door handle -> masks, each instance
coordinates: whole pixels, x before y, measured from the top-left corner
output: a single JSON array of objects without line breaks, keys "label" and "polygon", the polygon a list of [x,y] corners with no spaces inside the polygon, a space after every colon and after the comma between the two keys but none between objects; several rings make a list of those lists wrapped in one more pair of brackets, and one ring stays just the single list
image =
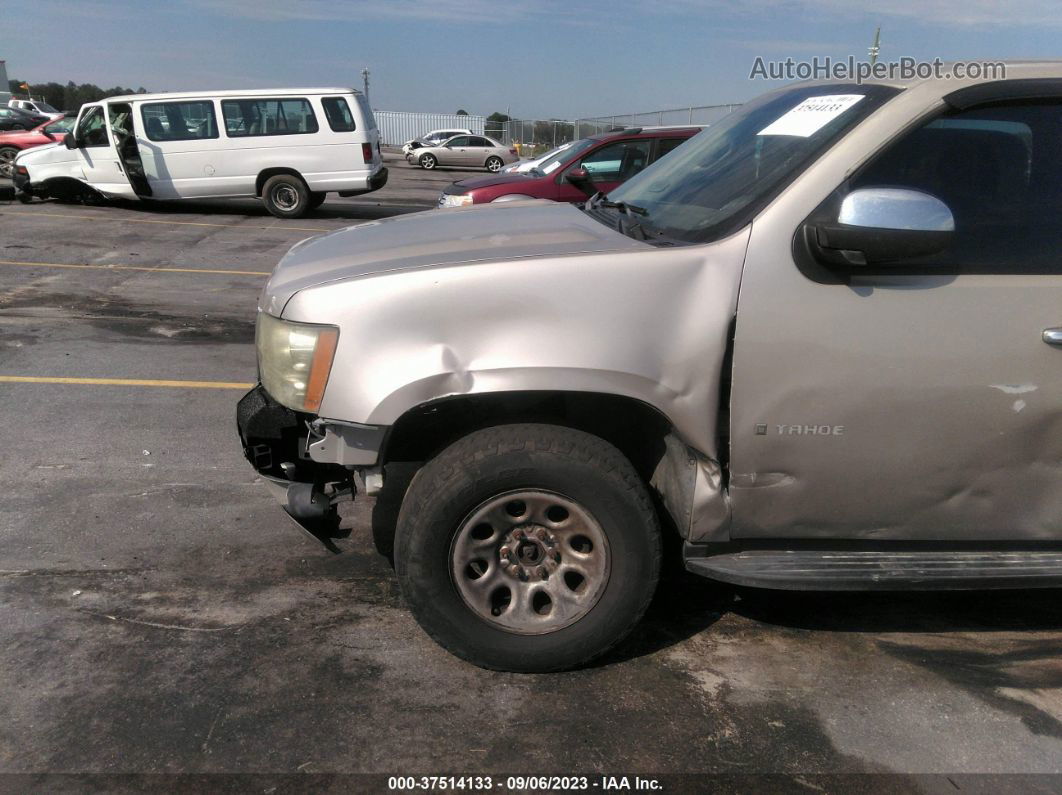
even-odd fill
[{"label": "door handle", "polygon": [[1055,328],[1049,328],[1044,330],[1042,336],[1043,341],[1047,344],[1052,345],[1062,346],[1062,327],[1057,327]]}]

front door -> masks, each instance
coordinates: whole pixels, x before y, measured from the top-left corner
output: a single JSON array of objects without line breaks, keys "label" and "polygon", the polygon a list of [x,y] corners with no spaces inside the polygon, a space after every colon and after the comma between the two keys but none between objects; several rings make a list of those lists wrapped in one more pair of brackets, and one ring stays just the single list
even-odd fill
[{"label": "front door", "polygon": [[804,258],[798,229],[772,229],[770,221],[754,222],[737,315],[732,395],[730,483],[734,537],[855,538],[881,540],[1062,540],[1062,346],[1062,293],[1062,99],[949,111],[899,138],[837,190],[824,207],[854,189],[877,186],[912,189],[935,196],[949,206],[956,224],[951,245],[943,253],[890,266],[830,266]]},{"label": "front door", "polygon": [[472,164],[472,157],[469,136],[459,136],[448,141],[441,151],[440,162],[445,165],[462,166],[467,166]]},{"label": "front door", "polygon": [[77,155],[78,164],[87,183],[105,195],[113,197],[136,198],[136,193],[127,177],[102,104],[84,105],[78,118],[76,139],[78,143]]}]

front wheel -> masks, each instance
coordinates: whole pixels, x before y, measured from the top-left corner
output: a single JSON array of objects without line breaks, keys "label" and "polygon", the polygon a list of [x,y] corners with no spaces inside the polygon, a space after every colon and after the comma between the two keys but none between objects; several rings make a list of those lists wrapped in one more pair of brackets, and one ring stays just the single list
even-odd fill
[{"label": "front wheel", "polygon": [[642,616],[654,592],[660,569],[661,545],[658,520],[645,486],[628,460],[613,445],[584,432],[552,425],[505,425],[472,433],[447,448],[418,472],[404,498],[396,536],[395,561],[401,589],[420,625],[440,644],[458,656],[485,668],[525,672],[546,672],[576,667],[606,652],[628,634]]},{"label": "front wheel", "polygon": [[425,154],[419,158],[419,163],[421,167],[427,170],[435,169],[438,164],[437,158],[433,155],[429,154]]},{"label": "front wheel", "polygon": [[0,177],[11,179],[14,171],[14,160],[20,150],[15,147],[5,146],[0,148]]},{"label": "front wheel", "polygon": [[488,171],[495,173],[500,171],[504,164],[500,157],[492,156],[487,160],[485,165]]},{"label": "front wheel", "polygon": [[299,218],[310,208],[310,193],[305,184],[299,177],[288,174],[279,174],[268,179],[263,186],[262,199],[268,211],[275,216],[281,218]]}]

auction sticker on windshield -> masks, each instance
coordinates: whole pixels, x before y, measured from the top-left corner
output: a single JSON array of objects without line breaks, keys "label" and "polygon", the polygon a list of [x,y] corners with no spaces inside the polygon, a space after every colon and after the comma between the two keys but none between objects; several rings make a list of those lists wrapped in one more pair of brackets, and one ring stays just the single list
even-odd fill
[{"label": "auction sticker on windshield", "polygon": [[805,137],[811,136],[833,119],[840,115],[864,98],[864,95],[844,94],[846,95],[828,95],[807,98],[758,133],[758,135],[783,135]]}]

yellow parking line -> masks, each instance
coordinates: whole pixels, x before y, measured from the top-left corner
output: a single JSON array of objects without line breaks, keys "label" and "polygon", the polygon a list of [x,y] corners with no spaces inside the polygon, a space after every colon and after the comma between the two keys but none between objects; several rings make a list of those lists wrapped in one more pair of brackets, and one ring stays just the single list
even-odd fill
[{"label": "yellow parking line", "polygon": [[60,377],[0,375],[0,383],[33,383],[120,386],[132,386],[174,388],[217,389],[251,389],[255,384],[248,382],[202,381],[180,380],[132,379],[108,378]]},{"label": "yellow parking line", "polygon": [[48,212],[18,211],[4,210],[3,215],[21,216],[30,218],[51,217],[99,220],[127,223],[159,224],[164,225],[190,225],[195,226],[274,231],[286,231],[315,232],[322,233],[332,231],[331,229],[309,228],[290,226],[245,226],[237,224],[228,224],[204,222],[171,221],[144,219],[134,219],[126,217],[111,218],[103,215],[89,215],[67,214]]},{"label": "yellow parking line", "polygon": [[0,266],[31,267],[43,267],[73,269],[86,269],[119,270],[154,272],[196,273],[256,276],[270,276],[269,272],[216,269],[184,268],[97,264],[71,264],[0,260]]}]

